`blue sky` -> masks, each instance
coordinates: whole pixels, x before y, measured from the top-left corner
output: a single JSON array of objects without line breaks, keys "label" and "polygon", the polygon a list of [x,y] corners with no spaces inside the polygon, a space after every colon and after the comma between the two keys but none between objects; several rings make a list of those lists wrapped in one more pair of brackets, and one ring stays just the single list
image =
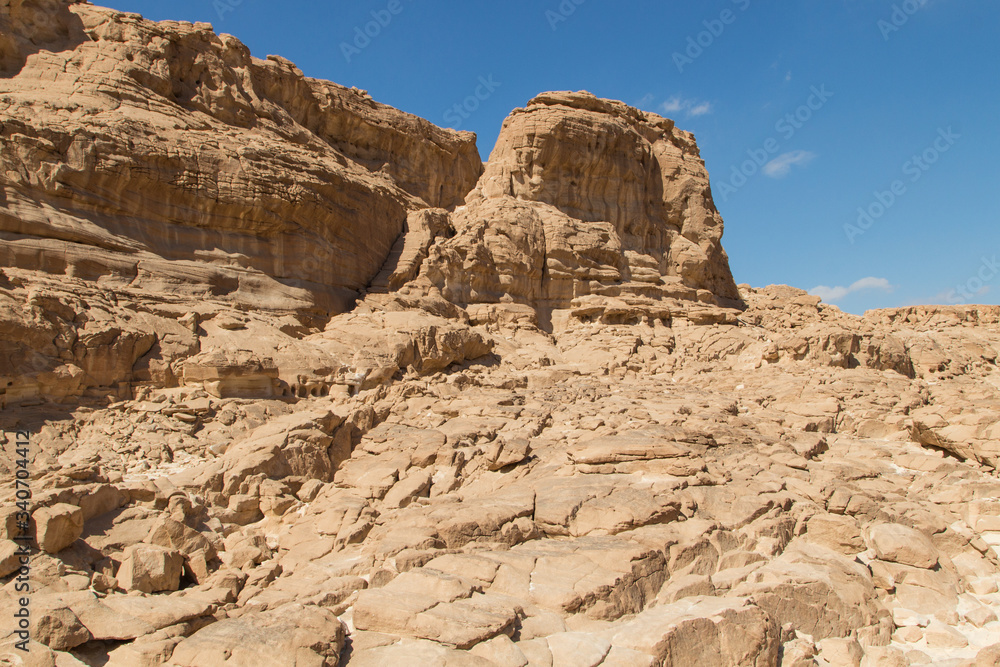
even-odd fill
[{"label": "blue sky", "polygon": [[[333,1],[179,0],[169,3],[134,0],[107,0],[111,6],[155,19],[206,21],[244,41],[258,58],[277,53],[295,62],[307,75],[365,88],[378,100],[444,125],[477,132],[480,152],[487,158],[508,112],[545,90],[585,90],[667,115],[696,134],[711,176],[716,202],[726,221],[725,244],[737,282],[761,286],[778,282],[812,290],[849,311],[923,303],[1000,303],[1000,131],[1000,4],[993,0],[800,0],[796,2],[725,0],[691,3],[644,0],[511,0],[501,3],[401,0]],[[385,25],[369,25],[369,40],[356,37],[377,17]],[[478,89],[483,100],[465,104]]]}]

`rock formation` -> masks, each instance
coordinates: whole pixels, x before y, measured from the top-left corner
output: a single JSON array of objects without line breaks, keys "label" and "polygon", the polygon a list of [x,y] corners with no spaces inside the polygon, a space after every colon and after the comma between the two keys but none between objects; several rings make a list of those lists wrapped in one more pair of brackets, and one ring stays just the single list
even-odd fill
[{"label": "rock formation", "polygon": [[[455,236],[433,247],[420,280],[440,290],[445,298],[461,305],[513,303],[539,308],[544,329],[566,325],[558,313],[581,319],[668,319],[687,312],[685,301],[737,306],[740,299],[721,245],[722,221],[712,201],[708,178],[692,134],[677,129],[670,120],[585,93],[545,93],[508,117],[482,179],[451,218]],[[622,303],[628,304],[628,313],[620,312]]]},{"label": "rock formation", "polygon": [[[164,23],[68,0],[0,0],[0,612],[0,662],[54,665],[302,665],[657,666],[996,665],[1000,632],[1000,408],[998,307],[915,307],[849,315],[793,287],[735,285],[721,244],[722,224],[694,138],[664,118],[585,93],[544,93],[512,113],[485,168],[471,134],[448,131],[370,100],[367,93],[308,78],[282,58],[254,59],[242,44],[204,24]],[[18,537],[31,535],[29,654],[10,620],[20,605]],[[18,510],[17,472],[29,460],[30,519]]]}]

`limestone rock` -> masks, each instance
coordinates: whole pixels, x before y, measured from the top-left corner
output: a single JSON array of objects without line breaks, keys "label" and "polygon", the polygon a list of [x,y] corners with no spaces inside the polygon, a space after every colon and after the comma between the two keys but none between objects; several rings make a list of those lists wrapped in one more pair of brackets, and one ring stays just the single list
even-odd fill
[{"label": "limestone rock", "polygon": [[879,605],[870,572],[863,566],[837,553],[822,547],[801,543],[790,548],[783,554],[755,572],[748,581],[734,589],[734,594],[749,596],[781,624],[790,623],[799,631],[820,640],[830,637],[847,637],[852,633],[877,623]]},{"label": "limestone rock", "polygon": [[89,641],[92,637],[91,633],[81,622],[75,613],[69,607],[57,607],[43,610],[35,609],[35,615],[32,621],[32,638],[56,651],[66,651]]},{"label": "limestone rock", "polygon": [[[360,288],[377,272],[402,228],[410,206],[453,206],[470,190],[481,169],[471,135],[449,131],[366,99],[347,88],[306,78],[294,65],[279,57],[259,61],[235,37],[214,34],[206,24],[155,24],[133,15],[80,4],[29,2],[2,10],[16,48],[5,50],[5,142],[21,146],[22,129],[47,138],[45,144],[23,143],[25,169],[5,162],[6,184],[7,216],[2,224],[13,237],[4,242],[10,265],[40,267],[69,250],[60,268],[84,276],[112,270],[154,288],[201,289],[275,307],[282,296],[304,306],[323,303],[343,308],[348,291]],[[115,109],[107,127],[88,125],[87,116],[74,113],[74,98],[85,99],[96,109]],[[31,219],[31,202],[43,199],[60,204],[58,218],[35,218],[30,228],[18,223],[18,217]],[[48,11],[46,36],[34,43],[37,22],[28,17]],[[169,134],[153,142],[137,129],[141,125],[161,127]],[[346,246],[341,240],[363,233],[368,240],[365,249]],[[43,160],[66,164],[57,174],[36,171]],[[40,81],[46,81],[46,113],[36,95]],[[59,47],[30,58],[47,41]],[[290,202],[283,182],[301,194]],[[112,157],[128,152],[131,168]],[[215,228],[204,228],[199,220],[215,219]],[[302,264],[294,258],[312,256],[318,261]],[[96,197],[101,186],[114,197]],[[175,148],[168,154],[162,148],[167,141]],[[336,255],[351,261],[327,261]],[[216,143],[198,139],[211,134]],[[376,165],[393,165],[380,173]],[[249,269],[249,281],[238,277]]]},{"label": "limestone rock", "polygon": [[5,577],[17,571],[21,566],[20,557],[17,553],[19,549],[15,542],[8,540],[2,540],[0,543],[0,576]]},{"label": "limestone rock", "polygon": [[[561,310],[578,319],[598,318],[606,322],[668,319],[673,311],[686,312],[681,300],[733,305],[740,300],[721,246],[722,221],[711,199],[707,175],[691,134],[676,129],[672,121],[585,92],[542,94],[508,117],[482,179],[452,220],[457,236],[430,248],[428,260],[417,283],[435,287],[448,299],[460,304],[511,303]],[[604,137],[596,154],[578,142],[590,134]],[[581,150],[591,155],[584,163],[579,160]],[[627,186],[607,188],[609,181]]]}]

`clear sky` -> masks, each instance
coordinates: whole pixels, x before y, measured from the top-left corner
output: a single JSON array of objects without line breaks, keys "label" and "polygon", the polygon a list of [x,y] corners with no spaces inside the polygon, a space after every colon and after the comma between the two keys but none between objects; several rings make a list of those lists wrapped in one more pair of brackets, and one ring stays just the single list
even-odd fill
[{"label": "clear sky", "polygon": [[245,42],[257,57],[278,53],[296,63],[307,75],[365,89],[378,100],[437,123],[477,132],[480,152],[487,158],[506,115],[543,90],[585,90],[664,114],[695,133],[711,175],[715,200],[726,221],[725,243],[737,282],[761,286],[779,282],[810,290],[850,311],[923,303],[1000,303],[1000,39],[1000,4],[994,0],[712,0],[697,3],[657,0],[511,0],[489,3],[452,0],[336,0],[329,2],[242,0],[105,0],[108,5],[155,19],[205,21]]}]

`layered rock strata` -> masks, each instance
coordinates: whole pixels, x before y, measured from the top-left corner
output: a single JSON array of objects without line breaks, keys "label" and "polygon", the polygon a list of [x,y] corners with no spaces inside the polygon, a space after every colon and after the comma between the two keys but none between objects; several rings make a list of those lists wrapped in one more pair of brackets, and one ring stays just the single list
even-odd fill
[{"label": "layered rock strata", "polygon": [[[78,2],[0,0],[0,555],[0,619],[20,607],[18,543],[23,528],[32,536],[29,665],[295,665],[658,666],[995,665],[1000,657],[1000,536],[999,308],[926,306],[849,315],[791,287],[734,285],[720,242],[722,227],[693,138],[665,119],[584,93],[546,93],[512,114],[484,171],[471,135],[443,130],[331,83],[308,79],[283,59],[254,60],[240,43],[203,25],[154,22]],[[0,620],[0,660],[24,657]],[[33,494],[27,523],[16,504],[25,483]]]}]

